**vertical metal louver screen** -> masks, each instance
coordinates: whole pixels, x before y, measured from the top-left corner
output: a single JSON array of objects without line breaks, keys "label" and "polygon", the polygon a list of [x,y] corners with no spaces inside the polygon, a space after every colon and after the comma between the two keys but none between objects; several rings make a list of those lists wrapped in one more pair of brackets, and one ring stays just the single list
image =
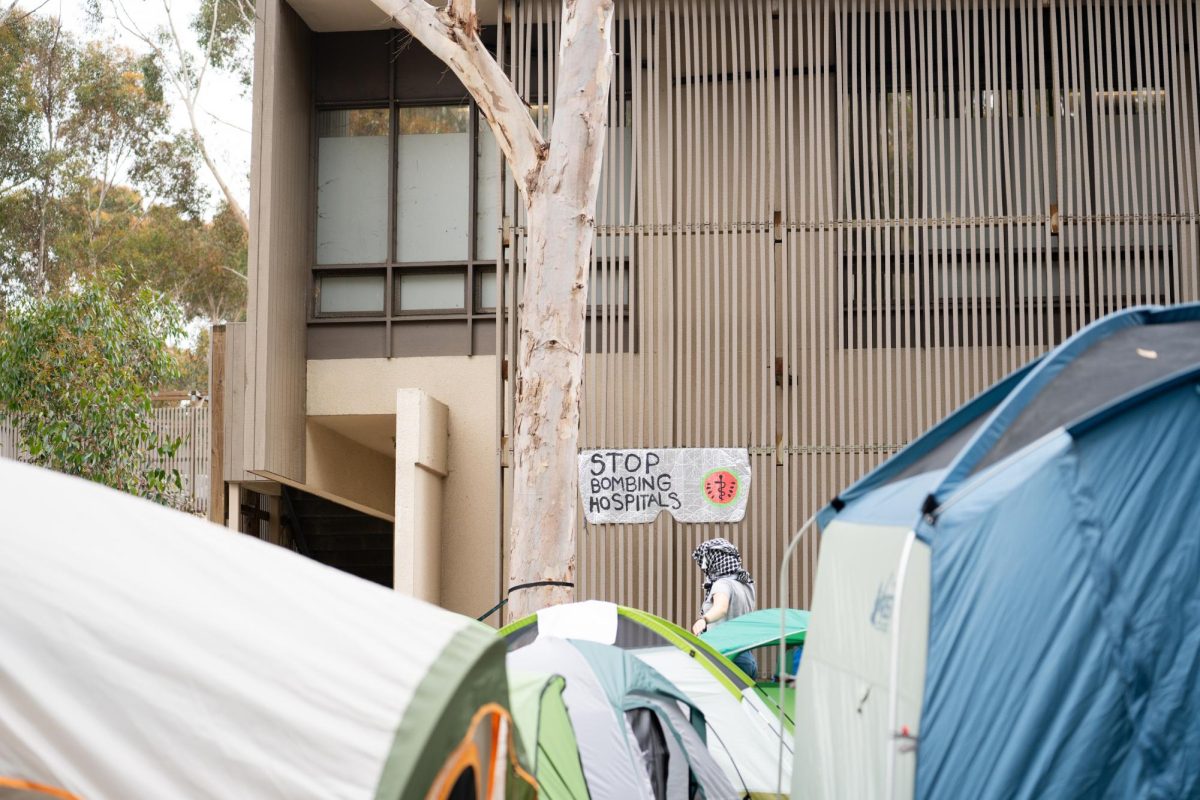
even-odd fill
[{"label": "vertical metal louver screen", "polygon": [[[580,518],[579,595],[632,604],[682,622],[695,615],[700,577],[687,556],[701,539],[721,535],[738,543],[758,581],[761,606],[778,602],[777,567],[789,535],[836,492],[980,390],[1101,315],[1132,305],[1197,299],[1198,164],[1199,17],[1196,2],[833,2],[829,0],[626,0],[617,3],[616,66],[593,271],[581,447],[748,446],[755,472],[749,514],[738,526],[682,526],[665,516],[652,526],[586,526]],[[505,1],[504,58],[544,129],[549,129],[560,3]],[[517,216],[508,255],[503,350],[513,364],[524,220]],[[812,536],[802,545],[792,576],[792,597],[808,603],[818,546]],[[505,437],[512,430],[512,376],[501,385]]]}]

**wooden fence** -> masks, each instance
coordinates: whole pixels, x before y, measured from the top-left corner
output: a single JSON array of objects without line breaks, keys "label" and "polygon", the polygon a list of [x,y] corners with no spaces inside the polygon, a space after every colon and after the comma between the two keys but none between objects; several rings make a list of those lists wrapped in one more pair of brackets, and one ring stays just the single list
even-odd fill
[{"label": "wooden fence", "polygon": [[[181,443],[174,456],[168,459],[161,459],[152,454],[148,455],[147,467],[160,466],[167,470],[178,470],[182,484],[182,491],[173,504],[181,510],[204,516],[208,511],[210,478],[210,409],[208,403],[200,405],[176,405],[156,407],[154,411],[154,424],[163,440],[181,439]],[[0,457],[20,459],[21,449],[18,434],[9,422],[0,419]]]}]

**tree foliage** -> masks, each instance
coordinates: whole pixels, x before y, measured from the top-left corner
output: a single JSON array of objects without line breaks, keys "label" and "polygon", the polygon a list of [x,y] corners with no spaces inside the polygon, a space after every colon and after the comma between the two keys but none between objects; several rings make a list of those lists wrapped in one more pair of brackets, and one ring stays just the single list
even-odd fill
[{"label": "tree foliage", "polygon": [[248,234],[249,221],[224,172],[212,156],[205,133],[200,124],[200,98],[205,79],[212,66],[237,73],[245,86],[249,85],[253,60],[251,49],[254,26],[254,4],[252,0],[202,0],[197,16],[191,20],[191,28],[198,38],[196,42],[189,41],[179,32],[188,30],[176,24],[170,0],[160,0],[167,23],[156,27],[147,27],[141,8],[132,8],[128,0],[87,0],[94,17],[111,19],[149,50],[143,69],[149,86],[160,96],[163,85],[169,85],[189,121],[191,142],[224,196],[230,212]]},{"label": "tree foliage", "polygon": [[225,204],[210,222],[203,219],[208,197],[199,179],[197,151],[192,135],[173,133],[156,60],[104,42],[78,42],[54,18],[8,11],[0,25],[0,305],[10,299],[60,291],[81,276],[95,275],[119,265],[132,280],[154,288],[181,302],[188,316],[214,321],[240,318],[245,298],[245,231]]},{"label": "tree foliage", "polygon": [[248,89],[251,83],[252,77],[255,6],[253,0],[201,0],[199,11],[190,26],[197,38],[198,44],[210,54],[211,63],[218,68],[234,73]]},{"label": "tree foliage", "polygon": [[223,205],[212,221],[182,216],[173,207],[153,206],[143,214],[126,217],[119,228],[115,223],[109,229],[117,239],[107,253],[107,264],[123,266],[137,283],[156,289],[180,304],[188,318],[200,318],[211,322],[241,319],[244,313],[246,284],[246,238],[244,230]]},{"label": "tree foliage", "polygon": [[0,11],[0,197],[24,184],[34,176],[34,154],[38,130],[38,108],[33,86],[33,74],[25,63],[28,46],[28,27],[17,20],[20,13],[14,6],[5,11]]},{"label": "tree foliage", "polygon": [[208,329],[201,329],[193,347],[170,347],[170,352],[176,363],[175,377],[159,387],[160,391],[175,391],[208,393],[209,369],[210,335]]},{"label": "tree foliage", "polygon": [[[21,119],[22,139],[7,143],[9,152],[0,165],[0,185],[10,187],[0,196],[7,276],[34,293],[63,287],[80,270],[95,272],[103,263],[107,221],[121,209],[111,192],[129,179],[136,183],[138,204],[167,203],[189,214],[196,213],[204,201],[190,152],[172,134],[168,123],[169,107],[146,89],[143,58],[110,42],[80,43],[61,27],[59,20],[34,14],[17,16],[10,12],[3,28],[12,53],[5,69],[16,106],[33,108],[36,112]],[[63,236],[74,240],[68,256],[62,252]],[[126,193],[121,199],[130,200],[136,195]]]},{"label": "tree foliage", "polygon": [[42,298],[24,300],[8,310],[0,322],[0,409],[15,426],[29,462],[163,502],[181,488],[179,475],[146,465],[148,453],[169,458],[179,443],[162,439],[152,425],[151,395],[155,389],[176,379],[178,366],[167,341],[181,333],[181,317],[175,305],[147,288],[133,288],[119,272],[107,272]]}]

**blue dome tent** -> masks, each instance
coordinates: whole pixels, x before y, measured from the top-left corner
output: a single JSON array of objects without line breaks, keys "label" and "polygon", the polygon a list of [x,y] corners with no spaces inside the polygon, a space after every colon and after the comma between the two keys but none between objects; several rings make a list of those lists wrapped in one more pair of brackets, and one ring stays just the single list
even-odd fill
[{"label": "blue dome tent", "polygon": [[797,682],[794,797],[1180,797],[1200,794],[1200,305],[1127,309],[1098,321],[971,401],[840,495],[817,516],[823,535],[807,645]]}]

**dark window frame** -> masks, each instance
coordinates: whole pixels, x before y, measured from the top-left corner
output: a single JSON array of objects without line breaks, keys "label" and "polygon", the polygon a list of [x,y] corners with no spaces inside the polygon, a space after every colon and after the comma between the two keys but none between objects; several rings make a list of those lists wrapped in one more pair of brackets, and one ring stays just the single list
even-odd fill
[{"label": "dark window frame", "polygon": [[[407,264],[396,272],[396,279],[392,289],[394,295],[392,300],[395,318],[402,319],[418,316],[436,316],[447,319],[465,318],[474,299],[471,295],[472,288],[468,283],[468,269],[460,262],[444,262],[444,267],[435,265],[414,267]],[[402,300],[402,278],[406,275],[459,275],[463,277],[463,303],[462,307],[436,308],[425,308],[404,310]]]},{"label": "dark window frame", "polygon": [[[382,351],[364,357],[426,355],[427,329],[417,334],[420,325],[433,326],[464,323],[466,348],[447,347],[446,355],[472,355],[492,352],[486,343],[487,329],[476,331],[480,325],[494,326],[508,316],[514,288],[509,277],[522,274],[509,268],[510,245],[503,241],[501,231],[494,231],[496,257],[481,258],[479,216],[482,117],[477,105],[457,80],[439,63],[435,64],[405,37],[389,38],[388,98],[342,100],[332,96],[317,97],[319,63],[314,65],[311,77],[314,89],[310,130],[309,245],[307,321],[310,346],[323,350],[324,335],[313,331],[352,327],[379,327],[384,343]],[[316,264],[317,187],[319,115],[327,110],[388,109],[387,253],[384,262],[367,264]],[[468,136],[468,195],[467,254],[463,260],[402,262],[397,259],[399,115],[402,108],[465,106],[469,109]],[[348,312],[319,312],[318,282],[323,275],[379,271],[385,272],[383,315]],[[400,310],[400,283],[402,275],[411,271],[464,273],[465,302],[462,308]],[[630,252],[621,258],[626,295],[621,302],[587,303],[588,353],[603,349],[590,342],[596,322],[619,323],[625,332],[610,334],[622,339],[622,352],[637,352],[638,346],[632,309],[637,291],[635,257]],[[502,310],[482,304],[482,278],[502,273],[509,284]],[[429,92],[419,91],[413,97],[399,97],[402,71],[409,87],[419,71],[422,86],[432,87]],[[409,352],[401,332],[409,325],[419,341]],[[355,81],[333,68],[337,83],[353,88]],[[618,268],[614,260],[605,258],[615,277]],[[628,105],[633,94],[629,86],[622,101]],[[621,116],[632,126],[632,110]],[[499,216],[502,221],[506,210],[501,206]]]},{"label": "dark window frame", "polygon": [[[478,283],[475,274],[496,269],[497,259],[479,258],[478,200],[479,182],[480,113],[476,104],[462,88],[439,73],[428,71],[429,85],[445,85],[447,90],[431,97],[407,98],[397,96],[397,70],[402,68],[405,48],[391,40],[388,76],[389,94],[388,99],[358,101],[316,100],[317,66],[311,76],[314,92],[312,122],[310,128],[311,175],[309,191],[309,243],[307,323],[310,328],[328,325],[383,325],[386,358],[406,355],[402,347],[395,346],[393,328],[419,322],[462,322],[466,328],[467,355],[475,355],[475,328],[478,323],[496,323],[497,310],[482,307],[476,294]],[[324,111],[387,108],[389,117],[388,164],[387,250],[384,262],[367,264],[317,264],[316,259],[318,136],[318,117]],[[467,256],[464,260],[403,262],[397,259],[398,159],[399,115],[401,108],[464,106],[468,108],[468,145],[464,157],[468,158]],[[363,271],[384,273],[384,309],[382,315],[351,312],[320,312],[318,288],[321,277],[332,274],[352,274]],[[457,309],[425,309],[401,311],[399,301],[401,275],[413,272],[460,272],[464,274],[464,306]],[[504,249],[497,231],[497,251],[503,259]]]},{"label": "dark window frame", "polygon": [[[334,319],[339,321],[354,320],[372,320],[381,321],[386,317],[388,302],[387,293],[387,272],[383,264],[369,264],[365,265],[331,265],[327,267],[314,268],[311,273],[312,279],[310,322]],[[348,277],[360,275],[381,275],[384,279],[383,310],[378,314],[354,311],[342,312],[322,311],[320,307],[321,298],[320,281],[327,277]]]}]

